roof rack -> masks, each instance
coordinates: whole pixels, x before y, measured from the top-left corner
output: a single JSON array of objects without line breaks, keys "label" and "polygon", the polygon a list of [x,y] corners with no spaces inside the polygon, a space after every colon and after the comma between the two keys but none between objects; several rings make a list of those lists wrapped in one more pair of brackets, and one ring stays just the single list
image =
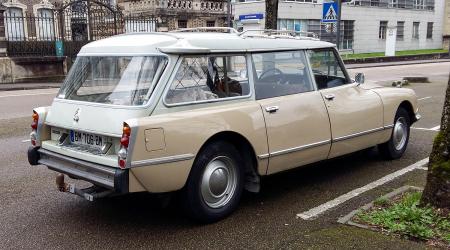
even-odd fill
[{"label": "roof rack", "polygon": [[319,39],[316,33],[312,32],[299,31],[287,30],[283,30],[263,29],[249,29],[239,33],[239,36],[246,37],[251,37],[272,38],[286,38],[291,39],[312,40],[319,40]]},{"label": "roof rack", "polygon": [[170,31],[169,33],[191,32],[215,32],[232,33],[236,33],[237,35],[238,31],[236,29],[228,27],[197,27],[193,28],[186,28]]}]

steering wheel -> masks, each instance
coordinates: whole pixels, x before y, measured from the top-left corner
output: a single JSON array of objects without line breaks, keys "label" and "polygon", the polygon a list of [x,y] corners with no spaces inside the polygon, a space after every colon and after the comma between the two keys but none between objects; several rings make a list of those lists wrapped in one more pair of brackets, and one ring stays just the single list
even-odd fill
[{"label": "steering wheel", "polygon": [[263,72],[262,73],[259,77],[258,79],[260,79],[260,80],[264,78],[264,76],[270,72],[274,71],[274,75],[283,75],[283,72],[280,70],[276,68],[271,68],[269,69],[268,69]]}]

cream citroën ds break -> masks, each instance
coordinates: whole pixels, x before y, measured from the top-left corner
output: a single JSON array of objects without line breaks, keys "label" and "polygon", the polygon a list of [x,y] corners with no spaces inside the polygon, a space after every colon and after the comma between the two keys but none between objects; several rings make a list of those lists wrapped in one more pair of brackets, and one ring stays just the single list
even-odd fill
[{"label": "cream citro\u00ebn ds break", "polygon": [[[185,211],[195,219],[205,222],[213,222],[225,217],[236,209],[244,189],[253,192],[259,191],[260,177],[378,145],[379,151],[386,158],[393,159],[401,157],[407,146],[411,124],[419,119],[416,96],[413,90],[400,88],[389,88],[363,82],[364,76],[358,73],[356,81],[351,80],[334,45],[305,36],[288,36],[266,31],[259,34],[228,32],[182,32],[125,34],[93,42],[83,47],[51,106],[33,109],[31,141],[28,157],[31,165],[44,165],[56,172],[59,190],[73,193],[92,201],[101,197],[137,192],[165,193],[180,190]],[[64,182],[64,175],[92,183],[92,187],[83,189]]]}]

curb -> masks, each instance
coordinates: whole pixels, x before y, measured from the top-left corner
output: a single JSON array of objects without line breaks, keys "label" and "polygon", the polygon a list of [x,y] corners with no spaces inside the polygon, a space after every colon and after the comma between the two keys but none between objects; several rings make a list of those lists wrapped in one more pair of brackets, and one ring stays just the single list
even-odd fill
[{"label": "curb", "polygon": [[[352,219],[358,212],[362,211],[366,211],[373,207],[374,205],[374,201],[368,203],[361,207],[354,210],[348,214],[344,216],[339,218],[337,222],[343,224],[354,226],[365,229],[371,229],[369,226],[360,224],[352,221]],[[389,199],[393,197],[411,190],[417,191],[421,191],[424,189],[419,187],[411,186],[403,186],[387,194],[380,197],[381,198]]]}]

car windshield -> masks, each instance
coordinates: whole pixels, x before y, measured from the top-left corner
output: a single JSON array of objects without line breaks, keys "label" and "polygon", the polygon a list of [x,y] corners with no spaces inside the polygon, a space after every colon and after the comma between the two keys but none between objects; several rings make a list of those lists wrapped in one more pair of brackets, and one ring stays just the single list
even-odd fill
[{"label": "car windshield", "polygon": [[148,100],[167,63],[167,58],[163,56],[82,56],[77,58],[63,84],[56,98],[64,99],[108,104],[133,106],[142,105]]}]

